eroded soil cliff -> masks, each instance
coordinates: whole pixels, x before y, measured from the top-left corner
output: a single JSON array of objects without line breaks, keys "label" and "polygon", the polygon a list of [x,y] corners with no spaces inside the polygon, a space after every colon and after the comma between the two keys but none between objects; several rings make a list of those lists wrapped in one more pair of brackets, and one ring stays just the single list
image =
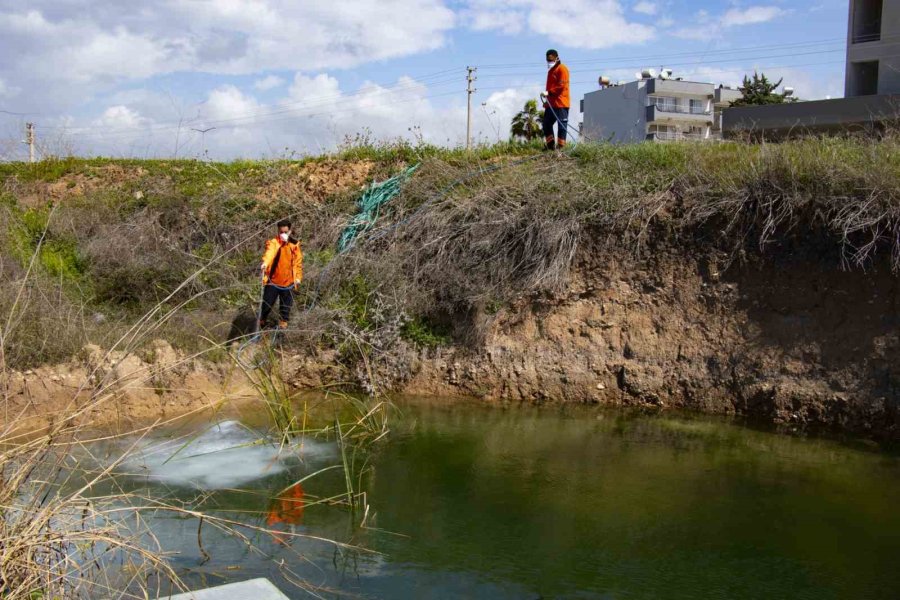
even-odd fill
[{"label": "eroded soil cliff", "polygon": [[439,352],[410,361],[414,374],[403,388],[408,394],[477,395],[486,399],[534,402],[570,402],[681,408],[713,413],[744,415],[772,422],[838,429],[895,441],[900,433],[897,385],[900,367],[898,279],[886,268],[875,268],[868,272],[838,270],[831,264],[801,256],[722,269],[716,256],[651,261],[619,260],[589,254],[580,261],[571,286],[561,295],[527,297],[500,312],[481,348]]}]

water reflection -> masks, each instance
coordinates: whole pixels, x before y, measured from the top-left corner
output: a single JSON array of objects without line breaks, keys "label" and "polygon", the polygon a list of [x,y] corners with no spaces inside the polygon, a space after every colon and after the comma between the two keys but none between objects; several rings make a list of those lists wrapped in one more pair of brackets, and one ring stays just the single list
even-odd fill
[{"label": "water reflection", "polygon": [[[900,549],[900,463],[894,457],[855,450],[827,441],[792,438],[744,429],[717,420],[590,411],[502,410],[473,406],[429,407],[414,405],[393,420],[391,439],[372,456],[370,475],[357,482],[372,504],[371,529],[359,529],[359,516],[319,500],[343,493],[346,483],[340,470],[332,470],[295,484],[308,475],[340,461],[333,445],[310,439],[287,452],[258,443],[258,434],[234,421],[183,438],[148,442],[140,463],[128,465],[132,483],[156,494],[191,499],[198,488],[204,489],[203,508],[218,515],[286,532],[282,537],[254,536],[255,552],[240,541],[210,529],[203,541],[212,559],[206,565],[196,543],[196,521],[159,516],[152,524],[154,535],[179,554],[172,560],[196,583],[208,585],[262,575],[274,578],[294,598],[310,595],[291,586],[274,565],[281,563],[319,589],[372,598],[764,598],[895,598],[900,596],[900,575],[895,564]],[[381,554],[341,550],[322,538],[362,546]]]}]

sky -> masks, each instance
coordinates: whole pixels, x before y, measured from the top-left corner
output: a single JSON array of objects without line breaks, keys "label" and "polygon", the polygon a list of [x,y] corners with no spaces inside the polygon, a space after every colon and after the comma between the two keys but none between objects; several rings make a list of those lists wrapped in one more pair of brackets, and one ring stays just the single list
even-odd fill
[{"label": "sky", "polygon": [[793,87],[803,100],[842,96],[848,0],[405,0],[35,0],[0,0],[0,160],[24,159],[28,151],[22,143],[25,122],[35,122],[39,154],[73,154],[121,157],[207,157],[215,159],[295,157],[332,150],[351,140],[381,141],[402,138],[458,147],[466,141],[466,66],[477,67],[473,108],[473,133],[478,143],[507,139],[511,116],[544,88],[547,48],[555,48],[572,73],[573,123],[581,121],[576,101],[596,88],[599,75],[631,81],[639,69],[668,67],[684,79],[738,85],[744,74],[758,70]]}]

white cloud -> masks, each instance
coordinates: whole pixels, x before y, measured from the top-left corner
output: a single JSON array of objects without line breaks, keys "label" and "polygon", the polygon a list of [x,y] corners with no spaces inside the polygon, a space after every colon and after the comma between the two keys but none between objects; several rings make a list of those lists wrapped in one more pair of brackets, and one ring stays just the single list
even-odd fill
[{"label": "white cloud", "polygon": [[682,39],[700,41],[708,41],[719,37],[720,33],[720,29],[701,24],[693,26],[680,28],[672,31],[672,35],[678,38]]},{"label": "white cloud", "polygon": [[288,91],[289,98],[302,106],[310,106],[320,102],[339,99],[341,95],[338,80],[324,73],[318,74],[312,77],[297,73]]},{"label": "white cloud", "polygon": [[488,8],[477,10],[469,10],[463,11],[463,17],[467,20],[470,27],[475,30],[480,31],[488,31],[492,30],[499,31],[507,35],[518,34],[524,30],[526,18],[522,12],[511,10],[495,10]]},{"label": "white cloud", "polygon": [[20,89],[9,85],[0,77],[0,98],[10,98],[17,95],[20,91]]},{"label": "white cloud", "polygon": [[658,6],[655,2],[651,2],[644,0],[634,5],[633,10],[638,13],[652,16],[658,14]]},{"label": "white cloud", "polygon": [[765,23],[785,15],[790,11],[773,6],[752,6],[742,9],[732,8],[719,17],[712,17],[708,11],[702,9],[696,12],[692,24],[675,30],[671,33],[676,37],[683,39],[706,41],[721,38],[724,29],[743,26]]},{"label": "white cloud", "polygon": [[580,48],[597,49],[626,44],[639,44],[652,38],[655,30],[649,26],[628,21],[621,3],[617,0],[557,0],[553,3],[542,0],[468,0],[467,8],[463,13],[470,27],[481,30],[495,30],[507,33],[517,33],[525,27],[531,32],[545,36],[553,43]]},{"label": "white cloud", "polygon": [[206,102],[205,102],[202,121],[216,122],[220,120],[230,120],[254,115],[260,108],[260,104],[251,96],[245,94],[234,85],[224,85],[211,91]]},{"label": "white cloud", "polygon": [[276,70],[318,70],[328,68],[347,68],[370,62],[421,53],[442,47],[457,18],[442,0],[342,0],[334,3],[315,0],[209,0],[141,2],[95,0],[87,4],[65,0],[31,0],[26,6],[2,1],[0,8],[0,77],[26,89],[41,89],[43,93],[35,97],[46,106],[62,109],[125,82],[176,72],[201,72],[217,74],[243,75]]},{"label": "white cloud", "polygon": [[101,116],[92,123],[96,126],[116,130],[142,128],[150,124],[150,120],[143,117],[136,111],[126,106],[120,105],[108,107]]},{"label": "white cloud", "polygon": [[753,6],[743,9],[738,9],[734,8],[727,11],[720,20],[722,27],[728,27],[748,25],[765,23],[773,20],[787,13],[787,11],[775,6]]},{"label": "white cloud", "polygon": [[[83,130],[74,125],[71,138],[82,153],[129,154],[137,148],[146,155],[171,156],[177,138],[180,156],[199,155],[208,149],[211,156],[223,159],[280,155],[289,152],[314,153],[333,149],[345,139],[366,131],[374,140],[409,139],[419,138],[431,143],[457,145],[464,143],[466,115],[463,95],[457,102],[443,108],[433,104],[426,86],[408,77],[402,77],[388,87],[368,82],[351,91],[342,90],[337,79],[326,72],[312,76],[296,73],[284,96],[274,104],[262,104],[251,94],[229,84],[216,88],[178,124],[178,117],[153,94],[133,94],[134,105],[113,105],[94,124],[102,123],[106,128],[100,135],[82,136]],[[493,93],[474,107],[473,122],[476,140],[490,142],[507,138],[511,117],[537,92],[538,88],[526,90],[509,89]],[[137,106],[158,112],[152,115],[139,111]]]},{"label": "white cloud", "polygon": [[253,84],[254,89],[261,91],[267,91],[281,86],[285,83],[284,79],[275,75],[269,75],[265,77],[257,80]]}]

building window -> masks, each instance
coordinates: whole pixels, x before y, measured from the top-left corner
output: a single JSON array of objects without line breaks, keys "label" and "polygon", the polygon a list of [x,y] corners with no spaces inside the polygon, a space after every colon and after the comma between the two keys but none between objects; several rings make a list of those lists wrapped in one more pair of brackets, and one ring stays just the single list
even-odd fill
[{"label": "building window", "polygon": [[673,97],[663,97],[654,97],[653,102],[657,109],[664,112],[676,112],[677,108],[677,99]]},{"label": "building window", "polygon": [[669,140],[677,138],[677,132],[674,126],[655,124],[651,124],[648,128],[648,133],[654,138],[660,140]]},{"label": "building window", "polygon": [[686,137],[690,139],[701,139],[705,138],[705,128],[698,126],[691,126],[686,133]]},{"label": "building window", "polygon": [[690,99],[690,114],[706,114],[706,103],[704,100],[696,99]]},{"label": "building window", "polygon": [[874,95],[878,93],[879,61],[868,61],[866,62],[857,62],[851,63],[850,68],[851,83],[850,96],[859,96]]},{"label": "building window", "polygon": [[854,0],[853,4],[852,21],[852,32],[851,39],[854,44],[881,40],[881,27],[883,0]]}]

